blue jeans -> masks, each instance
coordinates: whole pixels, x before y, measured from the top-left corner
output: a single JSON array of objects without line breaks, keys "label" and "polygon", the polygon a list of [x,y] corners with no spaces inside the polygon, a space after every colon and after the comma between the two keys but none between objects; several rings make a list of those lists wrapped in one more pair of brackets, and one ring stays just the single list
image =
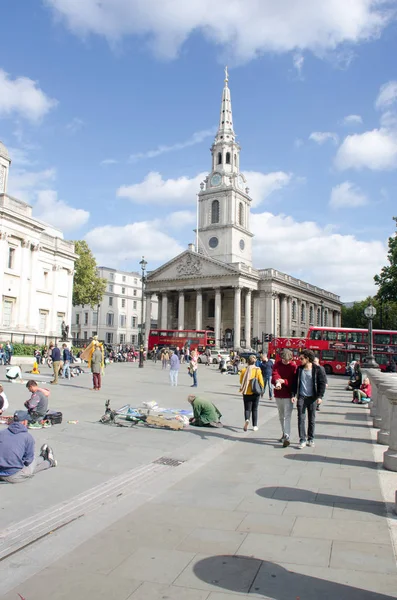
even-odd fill
[{"label": "blue jeans", "polygon": [[198,383],[197,385],[197,371],[195,371],[197,370],[193,371],[193,386],[197,387]]},{"label": "blue jeans", "polygon": [[266,390],[267,385],[268,386],[269,392],[269,397],[270,399],[273,398],[273,388],[271,382],[271,376],[267,377],[264,377],[264,387],[263,394]]},{"label": "blue jeans", "polygon": [[179,372],[180,371],[171,369],[169,373],[170,377],[171,386],[177,386],[178,380],[178,374]]},{"label": "blue jeans", "polygon": [[67,372],[67,377],[69,380],[71,376],[70,371],[70,361],[65,361],[64,366],[63,364],[63,369],[62,374],[63,378],[66,378],[66,374]]}]

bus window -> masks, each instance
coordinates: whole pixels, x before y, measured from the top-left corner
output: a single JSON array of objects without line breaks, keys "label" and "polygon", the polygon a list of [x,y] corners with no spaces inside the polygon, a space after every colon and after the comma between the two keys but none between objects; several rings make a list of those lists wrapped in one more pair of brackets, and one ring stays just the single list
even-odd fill
[{"label": "bus window", "polygon": [[325,361],[334,361],[335,359],[335,351],[331,350],[323,350],[322,353],[322,360]]},{"label": "bus window", "polygon": [[155,330],[151,330],[150,335],[155,336],[159,335],[159,332]]},{"label": "bus window", "polygon": [[397,345],[397,334],[393,334],[392,337],[392,345]]},{"label": "bus window", "polygon": [[160,331],[159,334],[160,337],[168,337],[169,335],[170,334],[166,331]]},{"label": "bus window", "polygon": [[323,340],[324,339],[328,341],[336,341],[337,337],[337,332],[333,331],[325,331]]},{"label": "bus window", "polygon": [[387,354],[374,354],[375,359],[379,366],[380,365],[385,365],[389,364],[389,358]]},{"label": "bus window", "polygon": [[346,353],[342,351],[337,351],[336,354],[336,361],[345,363],[346,361]]},{"label": "bus window", "polygon": [[322,338],[322,331],[316,330],[311,330],[310,333],[310,339],[313,340],[321,340]]},{"label": "bus window", "polygon": [[374,333],[374,344],[390,344],[390,334],[382,333]]},{"label": "bus window", "polygon": [[362,333],[362,342],[364,343],[368,343],[368,333]]},{"label": "bus window", "polygon": [[348,336],[347,342],[360,343],[362,340],[362,333],[360,332],[350,332],[347,334]]},{"label": "bus window", "polygon": [[186,331],[178,331],[176,335],[181,338],[189,337],[191,336],[188,336]]},{"label": "bus window", "polygon": [[338,332],[337,335],[337,341],[344,342],[346,342],[346,332]]},{"label": "bus window", "polygon": [[196,332],[196,334],[195,334],[197,338],[204,338],[205,336],[205,334],[201,332]]}]

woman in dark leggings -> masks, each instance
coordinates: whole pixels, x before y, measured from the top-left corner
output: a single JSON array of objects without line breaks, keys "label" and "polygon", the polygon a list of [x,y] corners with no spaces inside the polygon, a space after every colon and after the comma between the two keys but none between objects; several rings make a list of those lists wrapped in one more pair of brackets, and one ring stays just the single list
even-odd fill
[{"label": "woman in dark leggings", "polygon": [[257,421],[258,423],[258,409],[260,394],[253,393],[252,388],[252,381],[255,377],[263,388],[264,384],[261,368],[255,366],[257,358],[252,354],[248,359],[248,364],[247,368],[242,369],[240,376],[240,385],[241,383],[240,391],[243,395],[245,417],[245,421],[243,429],[247,432],[251,414],[252,416],[253,431],[258,431]]}]

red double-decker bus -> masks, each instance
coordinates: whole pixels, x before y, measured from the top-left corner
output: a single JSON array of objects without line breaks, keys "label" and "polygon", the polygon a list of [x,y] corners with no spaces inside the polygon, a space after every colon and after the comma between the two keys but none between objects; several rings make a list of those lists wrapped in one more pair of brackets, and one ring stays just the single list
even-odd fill
[{"label": "red double-decker bus", "polygon": [[292,351],[295,360],[299,355],[302,349],[306,347],[307,340],[304,338],[295,338],[297,337],[285,338],[280,337],[272,339],[268,346],[268,356],[270,357],[279,358],[280,351],[286,348]]},{"label": "red double-decker bus", "polygon": [[166,347],[173,349],[177,347],[182,348],[186,346],[189,346],[191,350],[196,349],[200,352],[204,351],[207,346],[214,347],[215,345],[215,333],[211,330],[174,330],[168,329],[166,330],[156,329],[154,330],[150,330],[148,341],[148,350],[152,352],[154,345],[159,348]]},{"label": "red double-decker bus", "polygon": [[[368,354],[368,329],[324,327],[313,326],[309,328],[306,343],[306,347],[313,350],[328,374],[346,374],[346,368],[354,359],[361,363]],[[397,363],[397,331],[387,330],[373,330],[373,351],[375,359],[381,370],[385,371],[393,359]]]}]

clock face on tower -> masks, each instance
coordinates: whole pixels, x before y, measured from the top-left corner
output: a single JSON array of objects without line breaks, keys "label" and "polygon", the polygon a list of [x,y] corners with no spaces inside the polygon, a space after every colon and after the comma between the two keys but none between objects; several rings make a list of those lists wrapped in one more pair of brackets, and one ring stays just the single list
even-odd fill
[{"label": "clock face on tower", "polygon": [[243,251],[245,247],[245,243],[243,239],[241,239],[239,243],[240,247],[241,250]]},{"label": "clock face on tower", "polygon": [[211,178],[211,186],[218,186],[220,185],[222,180],[221,175],[220,175],[217,173],[215,173]]},{"label": "clock face on tower", "polygon": [[218,238],[216,237],[211,237],[208,243],[209,243],[210,248],[214,249],[215,248],[218,246]]}]

